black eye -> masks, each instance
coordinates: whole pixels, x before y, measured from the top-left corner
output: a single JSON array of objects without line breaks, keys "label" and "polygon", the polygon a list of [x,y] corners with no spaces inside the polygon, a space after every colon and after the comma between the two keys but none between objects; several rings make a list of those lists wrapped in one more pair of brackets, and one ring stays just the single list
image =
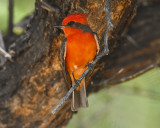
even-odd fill
[{"label": "black eye", "polygon": [[67,25],[68,26],[72,26],[76,23],[74,21],[70,21]]}]

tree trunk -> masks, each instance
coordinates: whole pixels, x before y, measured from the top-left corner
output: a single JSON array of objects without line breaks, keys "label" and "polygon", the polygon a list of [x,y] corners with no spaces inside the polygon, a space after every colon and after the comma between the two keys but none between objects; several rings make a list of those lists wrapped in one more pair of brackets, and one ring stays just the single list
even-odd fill
[{"label": "tree trunk", "polygon": [[[38,0],[36,0],[34,16],[31,20],[25,33],[19,37],[14,42],[16,45],[9,50],[15,53],[14,62],[7,62],[0,70],[0,127],[3,128],[35,128],[59,128],[67,124],[73,113],[70,108],[71,101],[70,99],[62,106],[58,112],[53,115],[51,114],[51,110],[56,106],[69,89],[65,82],[60,64],[59,53],[61,42],[64,38],[64,34],[59,30],[52,27],[55,25],[60,25],[63,18],[72,13],[85,13],[87,16],[89,25],[99,36],[102,43],[106,26],[106,19],[104,9],[103,11],[104,4],[104,0],[87,0],[89,1],[81,0],[78,1],[74,0],[68,0],[48,1],[48,3],[54,7],[54,12],[49,12],[41,7],[42,3]],[[136,3],[132,0],[116,0],[111,2],[111,14],[112,22],[114,26],[113,30],[109,34],[109,47],[110,51],[109,55],[102,58],[97,64],[93,73],[87,77],[87,84],[89,84],[88,93],[104,87],[110,84],[115,84],[125,79],[129,78],[149,69],[148,66],[155,64],[160,58],[159,31],[159,17],[155,15],[160,15],[158,9],[160,6],[154,4],[149,7],[143,7],[139,8],[137,16],[132,25],[129,27],[128,34],[135,39],[137,43],[137,48],[128,41],[128,35],[125,35],[121,41],[120,36],[131,22],[136,13]],[[143,29],[147,30],[145,34],[151,35],[146,37]],[[150,11],[150,8],[154,9],[155,14]],[[156,23],[151,23],[152,18]],[[150,31],[154,31],[151,34]]]}]

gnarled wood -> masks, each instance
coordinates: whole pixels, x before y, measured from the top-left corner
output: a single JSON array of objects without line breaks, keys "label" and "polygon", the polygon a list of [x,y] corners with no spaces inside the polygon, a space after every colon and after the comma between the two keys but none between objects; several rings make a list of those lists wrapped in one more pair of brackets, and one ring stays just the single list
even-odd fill
[{"label": "gnarled wood", "polygon": [[[99,70],[93,79],[93,81],[97,79],[101,81],[101,85],[112,85],[135,77],[159,65],[160,63],[160,12],[158,11],[160,7],[160,4],[157,4],[157,0],[156,2],[151,4],[152,5],[144,6],[140,5],[137,11],[137,14],[131,24],[127,31],[128,31],[119,41],[118,39],[119,47],[118,44],[115,50],[114,48],[114,52],[108,56],[102,58],[102,62],[101,65],[105,67],[101,70]],[[95,81],[95,83],[99,84],[100,83]],[[115,61],[110,61],[110,60],[114,60]],[[109,78],[108,80],[105,78]],[[105,62],[103,61],[106,60]],[[104,63],[107,62],[109,63]],[[100,74],[102,75],[97,75]]]}]

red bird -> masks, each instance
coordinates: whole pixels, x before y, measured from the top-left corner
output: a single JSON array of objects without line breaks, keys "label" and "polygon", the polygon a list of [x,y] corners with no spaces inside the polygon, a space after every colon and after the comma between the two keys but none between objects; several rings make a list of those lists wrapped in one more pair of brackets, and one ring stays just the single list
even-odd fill
[{"label": "red bird", "polygon": [[[74,79],[75,76],[75,79],[79,79],[79,78],[87,68],[87,65],[93,61],[96,55],[99,51],[99,43],[97,34],[93,32],[89,26],[88,25],[86,17],[84,14],[73,14],[68,16],[63,20],[62,25],[63,26],[60,26],[64,32],[65,36],[66,37],[62,43],[60,52],[61,54],[61,58],[63,62],[62,66],[63,65],[65,67],[68,72],[72,82],[72,84],[73,86],[75,82]],[[81,107],[85,108],[88,107],[88,103],[86,95],[86,93],[85,78],[84,78],[79,85],[81,86],[79,87],[77,87],[73,93],[72,96],[72,103],[71,107],[72,111],[76,111]],[[74,73],[74,78],[73,76]]]}]

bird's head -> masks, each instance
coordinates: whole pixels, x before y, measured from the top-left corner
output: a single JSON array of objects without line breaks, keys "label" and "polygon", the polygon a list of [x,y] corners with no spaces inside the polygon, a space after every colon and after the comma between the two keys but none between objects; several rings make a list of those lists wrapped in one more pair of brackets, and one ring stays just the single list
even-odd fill
[{"label": "bird's head", "polygon": [[85,15],[86,14],[84,14],[74,13],[76,14],[72,14],[70,15],[65,18],[64,19],[62,22],[62,26],[54,26],[57,27],[61,28],[64,32],[66,37],[69,35],[71,35],[75,33],[81,32],[82,30],[74,28],[72,25],[75,23],[79,23],[82,24],[87,25],[87,19]]},{"label": "bird's head", "polygon": [[85,14],[81,14],[75,13],[76,14],[72,14],[68,16],[62,21],[62,25],[66,25],[70,22],[72,21],[86,25],[87,24],[87,20]]}]

